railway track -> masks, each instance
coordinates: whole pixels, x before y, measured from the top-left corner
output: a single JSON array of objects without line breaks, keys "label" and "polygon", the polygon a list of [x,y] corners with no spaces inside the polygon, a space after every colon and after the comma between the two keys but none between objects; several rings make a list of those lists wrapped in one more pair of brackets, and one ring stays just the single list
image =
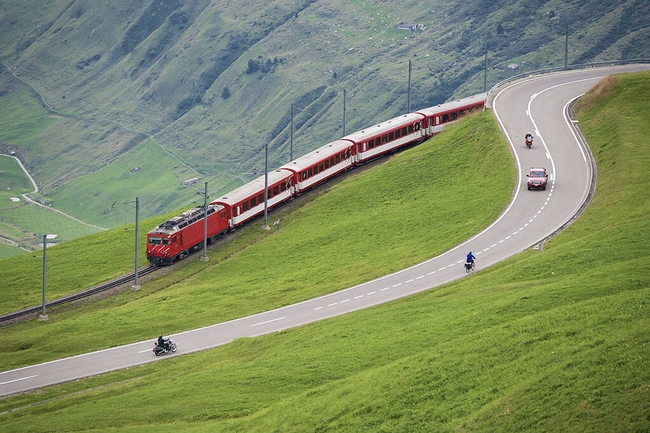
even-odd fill
[{"label": "railway track", "polygon": [[[56,306],[72,302],[101,293],[109,290],[114,289],[135,279],[135,273],[131,273],[97,286],[66,296],[56,299],[46,303],[46,308],[50,308]],[[21,320],[30,316],[34,315],[42,310],[42,305],[39,305],[0,316],[0,325],[6,324],[10,322]],[[153,272],[158,268],[156,265],[150,265],[146,267],[138,270],[138,276],[144,276]]]}]

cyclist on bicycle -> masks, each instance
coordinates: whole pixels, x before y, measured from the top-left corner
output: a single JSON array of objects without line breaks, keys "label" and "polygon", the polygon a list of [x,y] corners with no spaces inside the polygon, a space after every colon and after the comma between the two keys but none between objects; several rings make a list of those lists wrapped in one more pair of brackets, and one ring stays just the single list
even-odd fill
[{"label": "cyclist on bicycle", "polygon": [[466,260],[467,263],[469,263],[473,264],[476,257],[472,254],[471,250],[467,255]]}]

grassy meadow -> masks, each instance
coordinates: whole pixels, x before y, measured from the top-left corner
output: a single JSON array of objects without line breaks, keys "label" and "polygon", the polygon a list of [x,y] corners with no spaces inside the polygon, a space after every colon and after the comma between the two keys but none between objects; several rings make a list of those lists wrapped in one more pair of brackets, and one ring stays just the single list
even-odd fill
[{"label": "grassy meadow", "polygon": [[[362,431],[447,432],[581,432],[648,431],[650,427],[650,276],[648,241],[649,181],[644,171],[650,158],[650,148],[638,145],[650,134],[650,72],[611,77],[584,97],[578,117],[598,164],[598,185],[592,204],[573,225],[544,245],[543,252],[529,250],[459,281],[397,301],[268,336],[240,340],[212,350],[30,392],[0,400],[0,422],[5,431],[244,432]],[[283,208],[284,223],[277,233],[264,233],[252,224],[222,249],[211,252],[209,263],[193,260],[164,278],[144,284],[140,291],[52,313],[48,323],[28,322],[0,330],[4,346],[1,369],[91,349],[110,333],[116,344],[156,335],[165,324],[171,333],[204,320],[215,322],[341,288],[434,255],[485,227],[509,200],[514,177],[509,152],[488,112],[467,119],[431,141],[394,157],[381,166],[335,184],[301,206]],[[495,170],[490,176],[493,187],[467,199],[461,192],[476,165]],[[301,274],[282,253],[284,244],[300,250],[312,272]],[[280,275],[265,266],[251,278],[251,271],[280,258],[288,265]],[[365,223],[364,237],[348,229]],[[399,225],[392,209],[408,224]],[[354,257],[353,265],[346,266],[346,255]],[[476,221],[465,220],[470,208]],[[378,182],[392,187],[377,191]],[[75,337],[52,341],[67,333]]]}]

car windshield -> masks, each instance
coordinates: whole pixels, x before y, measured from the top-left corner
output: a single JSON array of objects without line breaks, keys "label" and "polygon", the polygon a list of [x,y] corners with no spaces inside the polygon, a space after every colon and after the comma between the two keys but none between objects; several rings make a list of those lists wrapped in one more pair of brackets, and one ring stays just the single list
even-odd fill
[{"label": "car windshield", "polygon": [[533,171],[530,173],[530,177],[543,177],[545,176],[543,171]]}]

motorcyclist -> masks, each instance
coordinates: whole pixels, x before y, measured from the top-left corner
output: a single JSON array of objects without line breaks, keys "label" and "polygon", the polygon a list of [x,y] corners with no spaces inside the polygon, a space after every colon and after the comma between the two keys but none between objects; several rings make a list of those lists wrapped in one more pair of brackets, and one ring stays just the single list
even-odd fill
[{"label": "motorcyclist", "polygon": [[157,342],[158,346],[167,350],[169,349],[169,340],[164,338],[162,334],[160,334],[160,335]]},{"label": "motorcyclist", "polygon": [[525,138],[526,140],[531,139],[533,138],[532,134],[529,132],[527,132],[525,136]]}]

